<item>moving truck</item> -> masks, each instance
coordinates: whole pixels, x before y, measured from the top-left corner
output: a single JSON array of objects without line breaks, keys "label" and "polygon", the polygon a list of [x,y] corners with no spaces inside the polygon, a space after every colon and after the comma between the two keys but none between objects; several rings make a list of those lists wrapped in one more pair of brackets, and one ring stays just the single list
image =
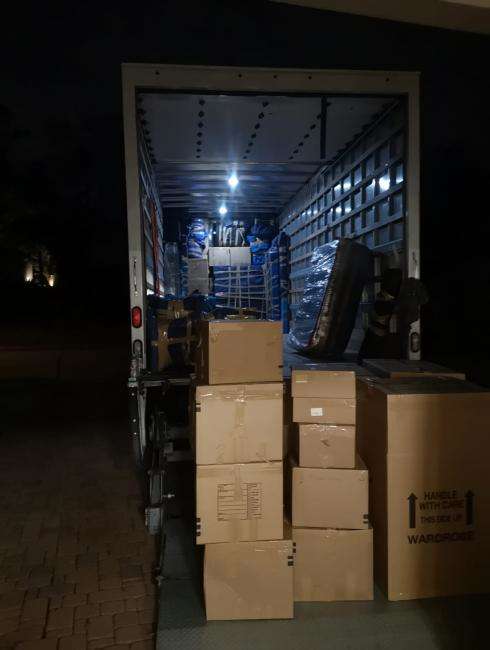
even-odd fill
[{"label": "moving truck", "polygon": [[[227,273],[228,293],[219,296],[226,307],[253,307],[267,318],[267,286],[247,296],[237,291],[241,268],[252,269],[254,250],[242,251],[234,267],[230,252],[248,246],[247,233],[253,232],[260,251],[260,226],[288,235],[288,272],[287,314],[294,323],[313,253],[321,246],[343,238],[353,239],[372,250],[374,263],[373,286],[366,288],[350,344],[356,349],[374,295],[379,291],[379,278],[386,269],[400,269],[403,278],[420,278],[419,224],[419,75],[411,72],[245,68],[136,64],[122,65],[129,260],[129,274],[132,359],[129,386],[131,429],[137,463],[150,475],[148,525],[153,532],[163,532],[165,576],[194,565],[194,559],[183,563],[183,548],[193,548],[177,519],[164,516],[192,506],[193,477],[183,482],[185,464],[169,462],[186,460],[187,412],[191,387],[191,373],[162,368],[155,359],[155,323],[158,316],[158,301],[167,296],[181,300],[190,286],[191,268],[200,268],[193,281],[202,294],[213,293],[208,265],[214,270],[215,285],[220,273]],[[194,227],[206,232],[201,259],[184,246],[183,233]],[[418,359],[420,352],[420,321],[414,321],[406,331],[407,358]],[[170,580],[164,581],[163,596],[171,599],[166,611],[172,612]],[[189,603],[198,603],[195,593],[179,594]],[[185,590],[190,583],[176,582],[175,590]]]}]

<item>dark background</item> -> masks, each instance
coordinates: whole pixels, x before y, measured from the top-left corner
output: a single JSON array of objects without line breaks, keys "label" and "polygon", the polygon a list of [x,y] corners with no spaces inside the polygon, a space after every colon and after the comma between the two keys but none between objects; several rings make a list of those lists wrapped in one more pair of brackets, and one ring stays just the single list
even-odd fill
[{"label": "dark background", "polygon": [[[490,360],[488,291],[490,275],[489,243],[490,224],[486,195],[490,175],[488,109],[488,85],[489,37],[276,4],[266,1],[169,0],[130,4],[111,0],[101,3],[18,3],[5,19],[0,40],[1,79],[0,100],[0,266],[3,305],[0,334],[4,343],[113,341],[127,346],[127,252],[125,219],[120,64],[126,62],[404,70],[421,71],[422,183],[421,205],[422,274],[432,299],[422,315],[424,356],[472,371],[474,379],[485,380]],[[45,242],[56,258],[60,281],[57,290],[37,292],[25,290],[21,276],[13,273],[27,241]]]}]

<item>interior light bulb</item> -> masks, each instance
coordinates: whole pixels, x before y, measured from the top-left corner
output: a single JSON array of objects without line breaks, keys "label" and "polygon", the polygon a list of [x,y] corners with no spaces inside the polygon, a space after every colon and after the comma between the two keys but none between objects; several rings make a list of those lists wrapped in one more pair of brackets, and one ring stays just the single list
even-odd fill
[{"label": "interior light bulb", "polygon": [[239,183],[239,180],[236,174],[237,173],[232,173],[230,177],[228,179],[228,183],[231,189],[235,189]]}]

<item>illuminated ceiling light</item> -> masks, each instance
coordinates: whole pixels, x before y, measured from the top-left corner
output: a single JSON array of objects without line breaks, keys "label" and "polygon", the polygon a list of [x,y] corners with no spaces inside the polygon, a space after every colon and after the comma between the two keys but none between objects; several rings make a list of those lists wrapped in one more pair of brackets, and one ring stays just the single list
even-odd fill
[{"label": "illuminated ceiling light", "polygon": [[233,191],[238,185],[239,183],[239,180],[236,174],[236,173],[233,172],[228,179],[228,184]]},{"label": "illuminated ceiling light", "polygon": [[385,176],[386,177],[381,177],[379,180],[379,186],[381,191],[387,191],[390,187],[390,178]]},{"label": "illuminated ceiling light", "polygon": [[221,216],[225,216],[227,214],[228,210],[226,206],[227,205],[222,204],[219,208],[218,211]]}]

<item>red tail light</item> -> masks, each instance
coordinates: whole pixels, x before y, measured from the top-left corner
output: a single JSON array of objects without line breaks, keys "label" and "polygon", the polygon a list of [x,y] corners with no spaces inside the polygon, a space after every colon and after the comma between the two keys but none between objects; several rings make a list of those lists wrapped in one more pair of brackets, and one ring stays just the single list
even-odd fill
[{"label": "red tail light", "polygon": [[140,307],[136,306],[132,308],[131,315],[132,328],[137,328],[141,327],[142,323],[142,312]]}]

